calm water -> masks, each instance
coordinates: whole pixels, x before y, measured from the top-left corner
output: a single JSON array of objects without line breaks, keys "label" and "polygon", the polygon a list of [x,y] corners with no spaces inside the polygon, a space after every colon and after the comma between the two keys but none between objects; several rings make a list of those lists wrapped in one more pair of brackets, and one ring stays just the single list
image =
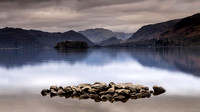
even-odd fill
[{"label": "calm water", "polygon": [[137,84],[142,84],[151,87],[154,85],[159,85],[164,87],[167,91],[165,95],[194,96],[200,96],[200,91],[199,87],[200,83],[200,48],[166,48],[164,49],[90,49],[83,51],[70,51],[60,52],[53,49],[30,49],[0,50],[0,93],[1,95],[29,93],[39,94],[42,88],[47,88],[52,85],[64,86],[67,85],[76,85],[80,83],[94,83],[95,81],[99,81],[108,83],[112,81],[115,82],[129,82]]}]

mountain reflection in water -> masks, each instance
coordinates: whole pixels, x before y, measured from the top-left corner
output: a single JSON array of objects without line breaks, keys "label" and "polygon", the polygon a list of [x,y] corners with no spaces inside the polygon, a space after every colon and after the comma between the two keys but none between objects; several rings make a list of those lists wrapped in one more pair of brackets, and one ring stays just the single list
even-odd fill
[{"label": "mountain reflection in water", "polygon": [[35,93],[39,93],[40,89],[52,85],[70,85],[72,86],[81,83],[93,83],[97,81],[106,82],[116,82],[123,83],[130,82],[136,84],[143,84],[151,87],[154,85],[158,85],[162,86],[167,89],[166,95],[199,95],[200,91],[198,87],[192,85],[200,85],[200,48],[167,48],[131,49],[111,49],[101,48],[99,49],[75,50],[61,51],[57,51],[53,49],[14,49],[0,50],[0,87],[1,91],[0,94],[4,94],[20,92],[24,91],[29,92],[36,90]]},{"label": "mountain reflection in water", "polygon": [[89,65],[93,65],[100,66],[114,62],[112,61],[114,60],[118,60],[120,56],[120,60],[124,60],[128,59],[126,58],[135,60],[144,66],[150,67],[154,67],[163,69],[180,71],[188,73],[193,75],[200,76],[200,48],[150,48],[148,49],[97,49],[79,50],[57,51],[53,49],[18,49],[4,50],[0,50],[0,66],[4,67],[8,69],[30,65],[40,64],[46,62],[52,62],[50,61],[57,62],[66,62],[72,64],[79,62],[85,63]]}]

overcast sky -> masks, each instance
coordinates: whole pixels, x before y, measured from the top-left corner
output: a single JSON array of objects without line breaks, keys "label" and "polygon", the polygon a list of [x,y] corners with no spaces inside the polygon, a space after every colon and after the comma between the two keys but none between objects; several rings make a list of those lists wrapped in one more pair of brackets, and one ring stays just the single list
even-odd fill
[{"label": "overcast sky", "polygon": [[90,28],[98,28],[100,27],[110,29],[114,31],[130,32],[134,32],[144,25],[149,24],[180,18],[192,15],[196,13],[200,12],[200,0],[0,0],[0,27],[19,27],[29,29],[36,29],[45,31],[56,32],[62,32],[70,30],[84,30]]}]

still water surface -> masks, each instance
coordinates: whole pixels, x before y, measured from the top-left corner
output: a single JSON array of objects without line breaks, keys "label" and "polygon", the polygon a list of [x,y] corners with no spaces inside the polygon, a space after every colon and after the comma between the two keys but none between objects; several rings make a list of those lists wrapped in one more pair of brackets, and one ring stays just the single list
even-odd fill
[{"label": "still water surface", "polygon": [[11,95],[15,94],[30,93],[39,94],[42,88],[47,88],[52,85],[64,86],[69,85],[76,85],[82,83],[94,83],[95,81],[99,81],[108,83],[112,81],[113,82],[123,82],[121,83],[130,82],[136,84],[142,84],[146,86],[152,87],[154,85],[159,85],[164,87],[167,91],[164,95],[192,96],[200,96],[200,91],[199,87],[200,83],[200,48],[168,48],[162,49],[158,48],[156,49],[90,49],[82,51],[67,51],[63,52],[57,51],[53,49],[20,49],[0,50],[0,95]]}]

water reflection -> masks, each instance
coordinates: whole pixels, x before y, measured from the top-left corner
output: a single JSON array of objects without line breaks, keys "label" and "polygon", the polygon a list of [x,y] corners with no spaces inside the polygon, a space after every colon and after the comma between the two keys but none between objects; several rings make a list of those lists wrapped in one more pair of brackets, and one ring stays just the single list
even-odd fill
[{"label": "water reflection", "polygon": [[[131,82],[135,84],[143,84],[149,86],[158,85],[162,85],[169,91],[165,94],[178,95],[200,95],[200,89],[196,86],[192,85],[200,85],[200,52],[199,48],[167,48],[165,49],[89,49],[85,51],[67,51],[63,52],[57,51],[53,49],[29,49],[7,50],[0,50],[0,86],[1,90],[0,93],[3,94],[7,90],[14,92],[28,91],[33,90],[29,88],[38,88],[38,92],[41,88],[52,85],[75,85],[79,83],[94,83],[95,81],[110,82],[112,81],[117,82]],[[13,87],[13,89],[8,89],[8,87]]]}]

